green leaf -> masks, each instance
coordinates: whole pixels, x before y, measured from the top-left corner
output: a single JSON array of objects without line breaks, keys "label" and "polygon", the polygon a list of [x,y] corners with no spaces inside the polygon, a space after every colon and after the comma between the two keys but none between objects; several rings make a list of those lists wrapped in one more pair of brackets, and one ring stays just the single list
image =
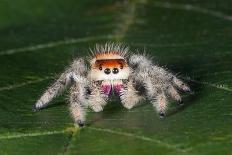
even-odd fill
[{"label": "green leaf", "polygon": [[[153,154],[210,154],[231,154],[232,138],[232,67],[232,13],[230,0],[220,1],[215,0],[195,1],[172,0],[160,1],[139,0],[133,1],[118,1],[114,0],[100,1],[87,0],[83,1],[71,0],[67,1],[61,0],[38,1],[16,0],[10,1],[2,0],[0,4],[0,83],[0,154],[92,154],[111,155],[125,154],[130,155]],[[190,85],[195,94],[184,95],[185,106],[177,106],[175,102],[171,101],[168,116],[161,120],[148,102],[129,111],[123,108],[118,101],[112,101],[108,104],[103,112],[98,113],[88,112],[88,126],[81,129],[74,127],[73,122],[69,114],[64,95],[53,101],[54,104],[43,110],[35,113],[31,111],[31,107],[46,88],[53,80],[75,57],[87,56],[88,47],[93,47],[95,43],[110,42],[123,42],[128,44],[134,52],[138,51],[147,53],[154,57],[154,61],[174,72],[179,74]]]}]

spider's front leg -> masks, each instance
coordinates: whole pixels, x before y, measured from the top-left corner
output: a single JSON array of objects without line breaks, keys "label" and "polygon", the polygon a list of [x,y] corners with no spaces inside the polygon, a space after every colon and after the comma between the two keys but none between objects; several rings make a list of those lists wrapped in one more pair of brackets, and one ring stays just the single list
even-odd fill
[{"label": "spider's front leg", "polygon": [[84,126],[86,113],[87,104],[86,101],[86,90],[85,86],[87,86],[83,83],[77,83],[73,85],[70,90],[70,97],[69,102],[70,100],[70,105],[69,107],[70,111],[75,123],[79,125],[80,127]]},{"label": "spider's front leg", "polygon": [[70,108],[69,108],[75,123],[79,125],[81,127],[85,125],[85,122],[86,110],[88,107],[92,109],[93,111],[98,112],[102,111],[104,106],[105,106],[107,100],[107,96],[101,93],[101,91],[99,87],[94,83],[90,84],[84,83],[77,83],[71,87],[70,96]]},{"label": "spider's front leg", "polygon": [[124,83],[124,87],[123,88],[120,92],[120,99],[122,104],[125,108],[130,109],[137,105],[143,98],[135,88],[133,85],[132,79],[129,79],[128,82]]},{"label": "spider's front leg", "polygon": [[161,67],[158,66],[153,64],[151,60],[142,55],[132,55],[130,59],[129,60],[130,64],[134,70],[134,72],[133,77],[142,84],[143,84],[145,89],[146,89],[146,95],[148,99],[150,99],[153,105],[156,109],[160,116],[162,117],[165,115],[167,108],[167,96],[169,96],[180,103],[182,103],[182,100],[177,90],[178,89],[179,89],[185,92],[190,92],[190,88],[184,83],[172,74]]},{"label": "spider's front leg", "polygon": [[83,59],[76,59],[72,64],[64,73],[62,73],[58,80],[49,87],[39,99],[33,107],[33,110],[36,111],[45,107],[52,101],[52,99],[61,94],[71,83],[79,80],[78,78],[82,79],[86,70],[85,64]]},{"label": "spider's front leg", "polygon": [[88,101],[88,105],[94,112],[98,112],[103,111],[104,106],[106,105],[108,99],[108,95],[107,95],[103,93],[102,92],[101,88],[101,84],[100,84],[97,82],[92,82],[91,87],[90,85],[91,90],[90,91],[92,92],[89,92]]}]

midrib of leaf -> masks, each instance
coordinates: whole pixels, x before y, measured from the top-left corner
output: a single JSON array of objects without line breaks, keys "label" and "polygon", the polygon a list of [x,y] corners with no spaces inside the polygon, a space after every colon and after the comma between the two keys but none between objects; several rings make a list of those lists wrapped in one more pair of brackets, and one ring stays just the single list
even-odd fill
[{"label": "midrib of leaf", "polygon": [[125,7],[124,5],[125,10],[124,13],[121,14],[120,19],[118,22],[117,29],[113,31],[113,35],[116,41],[121,42],[119,41],[123,41],[122,40],[126,34],[131,24],[132,25],[134,23],[136,11],[137,3],[138,5],[139,1],[135,1],[128,3]]},{"label": "midrib of leaf", "polygon": [[67,144],[65,146],[64,152],[61,154],[66,154],[66,153],[69,149],[71,142],[72,144],[73,138],[74,137],[78,134],[78,129],[75,125],[73,128],[68,128],[65,130],[71,132],[71,134],[69,138],[69,140]]}]

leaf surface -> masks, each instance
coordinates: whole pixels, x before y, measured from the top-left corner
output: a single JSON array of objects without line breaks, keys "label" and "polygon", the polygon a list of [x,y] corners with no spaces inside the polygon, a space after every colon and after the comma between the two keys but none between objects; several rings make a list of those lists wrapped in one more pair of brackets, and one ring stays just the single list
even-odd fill
[{"label": "leaf surface", "polygon": [[[144,0],[132,1],[115,1],[111,0],[103,1],[78,1],[72,0],[66,1],[60,0],[38,1],[0,1],[0,43],[0,140],[0,154],[53,154],[99,154],[104,155],[125,154],[129,155],[144,154],[165,154],[169,155],[190,154],[231,154],[232,142],[232,107],[231,103],[232,85],[232,21],[231,0],[219,1],[215,0],[211,1],[207,0],[203,2],[199,0],[193,1],[174,0],[170,1],[149,1]],[[175,102],[170,101],[169,115],[164,120],[158,117],[151,104],[144,102],[144,104],[129,111],[123,108],[118,101],[112,101],[108,104],[103,112],[98,113],[88,112],[89,125],[82,129],[75,128],[66,106],[68,94],[53,101],[54,104],[43,110],[36,113],[32,112],[31,107],[46,88],[64,69],[75,57],[87,56],[88,48],[93,47],[95,43],[104,43],[106,42],[123,42],[131,46],[131,51],[145,52],[152,56],[155,62],[175,73],[179,74],[192,88],[194,94],[184,95],[185,106],[178,106]]]}]

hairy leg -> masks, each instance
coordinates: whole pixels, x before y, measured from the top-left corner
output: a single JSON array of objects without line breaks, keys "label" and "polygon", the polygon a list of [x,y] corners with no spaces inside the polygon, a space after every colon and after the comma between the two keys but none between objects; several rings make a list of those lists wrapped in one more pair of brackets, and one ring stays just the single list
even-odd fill
[{"label": "hairy leg", "polygon": [[58,80],[49,87],[48,88],[36,103],[33,108],[34,111],[38,110],[47,106],[53,98],[59,95],[73,82],[80,82],[87,81],[83,78],[82,77],[86,69],[85,66],[84,61],[81,59],[76,59],[72,64],[64,73],[62,73]]},{"label": "hairy leg", "polygon": [[[84,107],[82,106],[80,102],[75,102],[75,99],[70,99],[70,107],[69,105],[70,112],[75,123],[79,125],[80,127],[84,126],[85,120],[86,111]],[[75,98],[74,95],[73,98]]]},{"label": "hairy leg", "polygon": [[142,96],[140,96],[134,87],[132,83],[132,81],[128,81],[128,82],[125,87],[120,93],[120,99],[122,104],[125,108],[130,109],[137,105],[137,103],[143,99]]},{"label": "hairy leg", "polygon": [[191,90],[190,89],[186,84],[176,77],[172,77],[174,78],[172,79],[175,86],[176,86],[181,90],[185,92],[190,92]]},{"label": "hairy leg", "polygon": [[91,87],[91,92],[88,97],[88,105],[93,111],[98,112],[102,111],[104,106],[106,105],[108,98],[109,97],[101,92],[101,88],[98,86],[96,85],[98,84],[93,83],[93,85]]},{"label": "hairy leg", "polygon": [[69,105],[70,112],[73,118],[75,123],[76,123],[80,126],[83,126],[85,122],[86,110],[87,106],[86,95],[86,89],[84,84],[82,83],[76,83],[72,88],[71,86],[70,93],[70,97],[69,101],[70,103],[70,107]]},{"label": "hairy leg", "polygon": [[167,91],[172,98],[180,103],[182,103],[182,101],[181,97],[177,91],[173,86],[170,86],[166,89],[169,89]]},{"label": "hairy leg", "polygon": [[[189,92],[190,88],[184,83],[180,80],[174,75],[163,68],[153,64],[152,61],[143,55],[136,55],[136,54],[131,56],[128,61],[130,65],[134,71],[132,75],[133,78],[144,86],[146,91],[146,97],[150,100],[151,100],[153,104],[156,108],[158,112],[163,117],[165,113],[167,108],[167,99],[165,95],[168,94],[175,100],[181,103],[183,103],[182,102],[181,98],[176,89],[177,88],[185,92]],[[155,97],[156,101],[152,101]]]},{"label": "hairy leg", "polygon": [[[185,92],[189,92],[191,91],[187,84],[186,84],[183,82],[170,72],[169,72],[163,68],[153,64],[151,60],[147,58],[143,55],[135,55],[137,54],[130,56],[129,62],[132,67],[132,68],[136,70],[135,73],[137,74],[134,76],[138,78],[136,79],[145,79],[148,77],[149,77],[158,83],[162,83],[171,84],[177,87],[183,91]],[[147,82],[146,80],[142,80],[145,82]],[[149,82],[149,80],[147,81]]]},{"label": "hairy leg", "polygon": [[164,117],[167,109],[167,100],[165,95],[162,91],[162,93],[158,94],[156,98],[156,102],[152,102],[153,106],[155,107],[157,111],[160,116],[160,117]]}]

